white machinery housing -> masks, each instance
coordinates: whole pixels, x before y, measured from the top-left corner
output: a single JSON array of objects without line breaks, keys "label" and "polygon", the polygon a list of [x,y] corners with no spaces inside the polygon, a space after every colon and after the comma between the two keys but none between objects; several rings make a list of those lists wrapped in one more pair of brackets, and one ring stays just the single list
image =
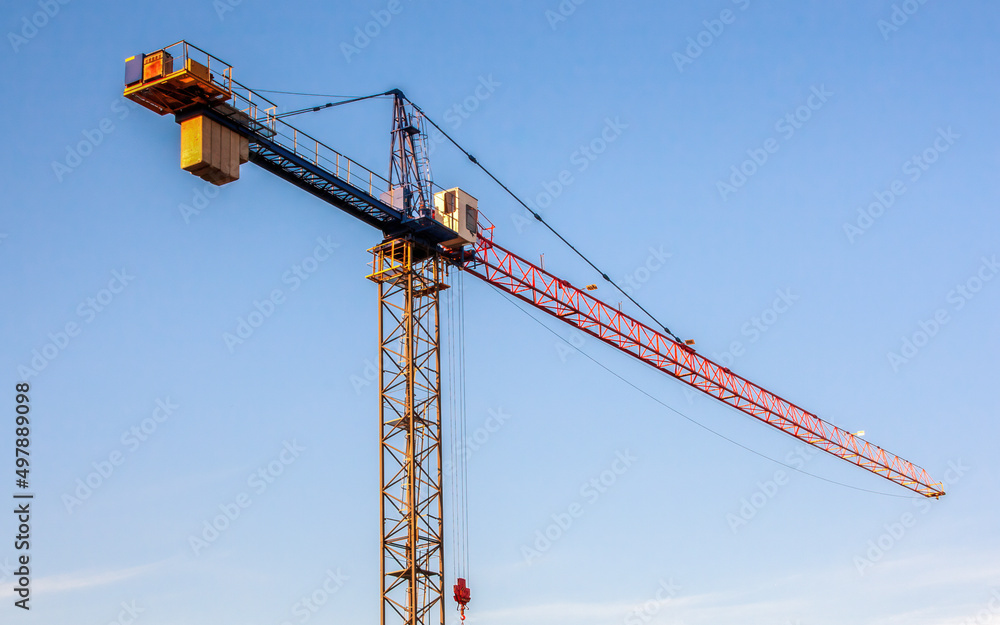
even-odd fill
[{"label": "white machinery housing", "polygon": [[442,224],[457,233],[457,238],[441,243],[446,247],[461,247],[467,244],[475,244],[477,240],[478,224],[478,202],[476,198],[456,187],[435,194],[434,199],[435,213],[434,218]]}]

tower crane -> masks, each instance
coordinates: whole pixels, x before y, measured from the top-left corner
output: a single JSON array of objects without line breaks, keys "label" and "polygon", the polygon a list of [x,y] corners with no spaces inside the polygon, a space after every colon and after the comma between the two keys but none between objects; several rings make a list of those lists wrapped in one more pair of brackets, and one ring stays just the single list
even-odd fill
[{"label": "tower crane", "polygon": [[[763,423],[925,497],[940,498],[945,492],[922,468],[828,422],[705,357],[672,334],[656,330],[500,245],[494,238],[494,226],[479,212],[477,199],[460,188],[440,189],[431,183],[426,140],[426,116],[397,89],[377,95],[394,98],[390,174],[385,178],[286,122],[275,103],[235,80],[231,66],[184,40],[156,51],[126,59],[124,96],[161,115],[172,114],[181,128],[181,167],[216,186],[236,181],[242,164],[250,162],[381,231],[383,240],[371,248],[373,269],[367,277],[377,284],[379,307],[379,392],[381,435],[381,623],[425,624],[445,622],[444,521],[442,491],[442,399],[439,305],[449,268],[461,270]],[[464,578],[454,584],[454,599],[463,613],[471,595]]]}]

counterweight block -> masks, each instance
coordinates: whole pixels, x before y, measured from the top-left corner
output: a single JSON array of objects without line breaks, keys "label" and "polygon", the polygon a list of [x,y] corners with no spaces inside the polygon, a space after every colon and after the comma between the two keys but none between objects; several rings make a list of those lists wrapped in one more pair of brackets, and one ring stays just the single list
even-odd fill
[{"label": "counterweight block", "polygon": [[247,138],[203,115],[198,115],[181,122],[181,168],[192,173],[213,184],[220,186],[239,179],[239,166],[248,161],[249,143]]}]

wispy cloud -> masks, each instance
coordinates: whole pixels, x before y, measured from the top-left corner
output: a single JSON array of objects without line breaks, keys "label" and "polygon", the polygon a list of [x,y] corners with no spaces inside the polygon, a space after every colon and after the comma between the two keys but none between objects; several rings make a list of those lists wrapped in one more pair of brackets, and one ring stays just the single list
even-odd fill
[{"label": "wispy cloud", "polygon": [[1000,580],[1000,557],[995,553],[972,554],[963,552],[945,551],[934,551],[890,561],[880,564],[882,568],[880,583],[910,589],[917,587],[942,591],[955,587],[995,586]]},{"label": "wispy cloud", "polygon": [[[706,593],[701,595],[679,596],[663,602],[662,616],[672,622],[697,623],[746,622],[749,617],[758,616],[765,617],[780,613],[792,613],[803,610],[806,606],[805,601],[793,600],[776,601],[745,599],[721,593]],[[565,602],[526,606],[476,613],[473,621],[484,625],[495,622],[517,622],[525,625],[535,623],[571,622],[577,625],[617,623],[623,622],[636,607],[643,604],[648,599],[640,599],[634,602]]]},{"label": "wispy cloud", "polygon": [[[972,554],[943,550],[881,563],[877,574],[869,575],[862,581],[853,578],[853,584],[865,586],[858,595],[844,605],[845,611],[833,610],[826,589],[843,585],[845,579],[856,577],[854,568],[840,564],[772,579],[765,583],[752,582],[735,587],[731,584],[709,593],[672,596],[648,623],[682,623],[686,625],[711,625],[730,622],[746,625],[777,625],[801,622],[811,625],[839,625],[847,615],[857,615],[857,602],[863,603],[871,597],[912,596],[925,597],[903,613],[880,612],[874,605],[860,625],[967,625],[969,619],[984,609],[1000,584],[1000,557],[995,553]],[[652,598],[638,596],[633,601],[583,602],[566,601],[473,612],[470,618],[477,625],[490,625],[513,622],[523,625],[540,625],[555,622],[571,622],[575,625],[611,625],[637,621],[628,618],[636,608]],[[993,617],[1000,624],[1000,613]]]},{"label": "wispy cloud", "polygon": [[[32,589],[34,593],[51,595],[56,593],[100,586],[123,581],[140,576],[158,567],[160,562],[146,565],[110,571],[89,571],[43,577],[32,580]],[[0,588],[0,598],[12,596],[15,594],[12,586],[6,585]]]}]

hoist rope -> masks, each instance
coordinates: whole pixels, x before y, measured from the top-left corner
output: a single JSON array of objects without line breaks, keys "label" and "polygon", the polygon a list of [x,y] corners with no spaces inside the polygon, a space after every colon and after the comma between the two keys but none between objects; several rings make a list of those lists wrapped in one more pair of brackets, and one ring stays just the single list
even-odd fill
[{"label": "hoist rope", "polygon": [[254,88],[250,91],[261,93],[269,93],[291,95],[312,97],[335,98],[357,98],[362,96],[350,95],[326,94],[311,93],[287,91],[262,89]]},{"label": "hoist rope", "polygon": [[672,412],[700,428],[734,445],[762,458],[802,474],[836,485],[851,489],[874,494],[907,499],[924,499],[919,497],[889,493],[863,488],[840,482],[809,472],[766,455],[751,448],[705,425],[663,401],[640,387],[624,376],[618,373],[563,337],[524,307],[514,298],[510,295],[501,291],[500,295],[512,305],[552,334],[572,347],[586,358],[640,393]]},{"label": "hoist rope", "polygon": [[448,404],[449,444],[451,464],[442,477],[452,482],[449,495],[451,543],[454,547],[451,560],[455,578],[468,578],[469,561],[468,554],[468,503],[467,400],[465,370],[465,321],[464,288],[465,271],[456,271],[450,288],[446,293],[445,314],[449,340],[446,351],[447,376],[449,383]]},{"label": "hoist rope", "polygon": [[460,467],[462,472],[461,483],[461,503],[459,511],[461,516],[461,534],[460,549],[461,577],[468,579],[469,571],[469,554],[468,479],[468,456],[466,447],[468,446],[467,417],[468,404],[467,400],[466,373],[466,347],[465,280],[465,272],[460,270],[458,279],[459,337],[459,385],[461,433]]},{"label": "hoist rope", "polygon": [[[401,95],[425,119],[451,143],[539,222],[582,259],[606,281],[616,289],[668,335],[680,344],[684,342],[662,322],[628,293],[592,260],[582,252],[500,180],[475,157],[446,132],[416,104],[404,96],[397,89],[366,96],[352,97],[338,102],[331,102],[318,106],[304,108],[277,115],[278,118],[318,111],[328,108],[388,95]],[[340,97],[320,94],[297,93],[296,95],[303,95],[319,97]],[[294,93],[286,92],[272,91],[272,93]]]},{"label": "hoist rope", "polygon": [[279,119],[305,113],[316,112],[325,109],[385,96],[390,95],[387,91],[386,93],[372,94],[372,95],[356,97],[336,102],[328,102],[322,105],[313,106],[277,114],[275,117]]},{"label": "hoist rope", "polygon": [[662,328],[668,336],[680,343],[684,342],[665,325],[623,289],[592,261],[561,234],[538,213],[527,205],[524,201],[504,184],[489,170],[447,133],[417,105],[411,101],[407,100],[420,114],[473,163],[477,166],[519,204],[523,207],[537,220],[589,265],[607,282],[613,286],[652,320],[656,324]]}]

